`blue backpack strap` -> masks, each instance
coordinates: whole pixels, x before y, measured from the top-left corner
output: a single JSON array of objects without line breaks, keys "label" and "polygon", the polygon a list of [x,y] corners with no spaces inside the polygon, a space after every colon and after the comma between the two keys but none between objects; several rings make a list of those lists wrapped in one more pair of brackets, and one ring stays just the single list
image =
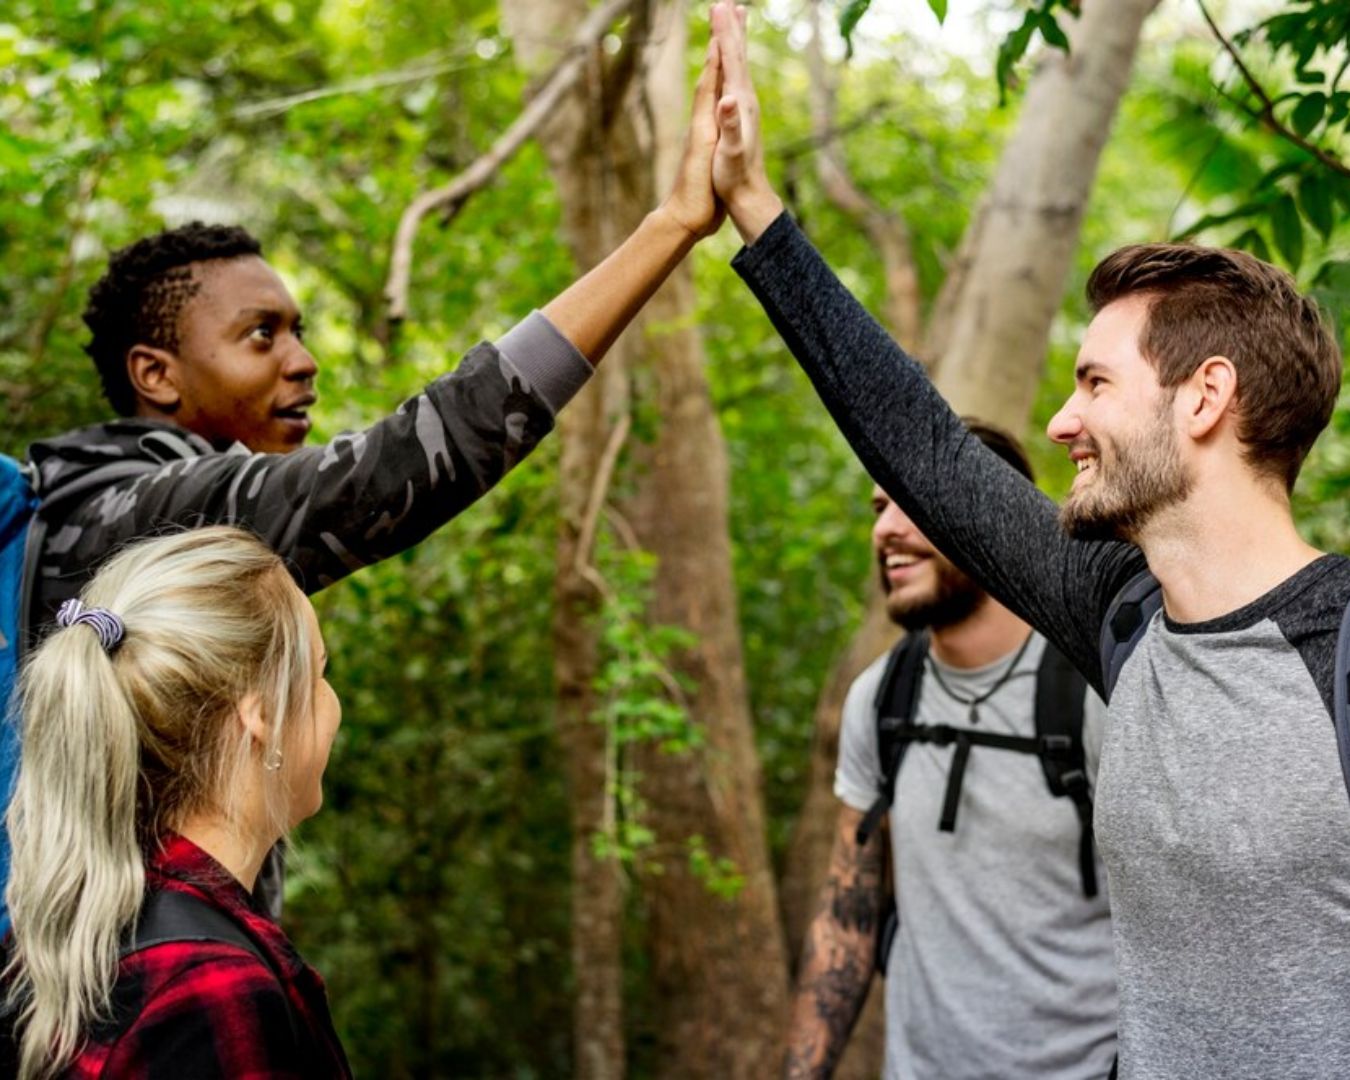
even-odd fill
[{"label": "blue backpack strap", "polygon": [[1342,770],[1348,791],[1350,791],[1350,604],[1343,615],[1337,639],[1334,668],[1333,703],[1333,719]]},{"label": "blue backpack strap", "polygon": [[1116,595],[1108,609],[1101,628],[1099,645],[1105,700],[1109,702],[1116,681],[1125,663],[1145,631],[1154,614],[1162,607],[1162,588],[1149,570],[1144,570],[1129,580]]}]

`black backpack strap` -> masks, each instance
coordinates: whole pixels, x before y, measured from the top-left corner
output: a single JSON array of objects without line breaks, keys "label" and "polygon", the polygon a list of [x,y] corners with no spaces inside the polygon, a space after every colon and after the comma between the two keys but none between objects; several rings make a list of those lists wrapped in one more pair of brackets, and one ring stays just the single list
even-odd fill
[{"label": "black backpack strap", "polygon": [[928,652],[929,640],[926,630],[909,634],[895,646],[889,657],[873,704],[876,726],[879,761],[882,769],[882,780],[877,798],[867,812],[857,830],[856,839],[859,845],[866,844],[893,802],[896,780],[908,740],[900,732],[911,727],[923,662]]},{"label": "black backpack strap", "polygon": [[148,893],[133,933],[118,955],[122,959],[154,946],[174,942],[213,942],[231,945],[250,953],[269,969],[280,984],[293,1039],[302,1058],[306,1055],[307,1042],[301,1038],[301,1028],[286,991],[286,982],[281,971],[250,935],[230,917],[204,900],[186,892],[164,889]]},{"label": "black backpack strap", "polygon": [[34,513],[29,523],[25,540],[24,555],[19,594],[19,609],[17,613],[17,630],[16,655],[21,662],[35,643],[32,614],[40,556],[46,533],[46,524],[39,513]]},{"label": "black backpack strap", "polygon": [[1333,697],[1333,719],[1343,776],[1350,791],[1350,604],[1343,615],[1338,635],[1335,655]]},{"label": "black backpack strap", "polygon": [[1101,628],[1099,648],[1105,700],[1109,700],[1120,671],[1145,631],[1152,617],[1162,606],[1162,588],[1147,568],[1129,580],[1116,595],[1108,609]]},{"label": "black backpack strap", "polygon": [[1088,782],[1082,734],[1086,680],[1063,655],[1047,641],[1038,671],[1034,716],[1040,761],[1053,796],[1071,798],[1081,823],[1079,862],[1085,897],[1093,899],[1098,893],[1092,831],[1093,809]]}]

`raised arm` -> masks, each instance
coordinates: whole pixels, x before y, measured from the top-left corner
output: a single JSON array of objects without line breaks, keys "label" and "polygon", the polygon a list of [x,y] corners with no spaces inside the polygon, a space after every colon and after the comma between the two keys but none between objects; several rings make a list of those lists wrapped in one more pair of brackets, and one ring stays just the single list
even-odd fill
[{"label": "raised arm", "polygon": [[716,230],[725,215],[711,191],[711,162],[717,135],[714,113],[720,56],[713,46],[697,85],[685,151],[670,194],[613,253],[546,306],[528,317],[494,344],[480,343],[456,368],[367,430],[287,454],[219,453],[188,431],[165,426],[163,433],[140,438],[145,425],[126,431],[127,446],[114,448],[124,471],[75,496],[60,490],[69,481],[68,454],[83,459],[80,437],[58,439],[32,448],[49,490],[62,502],[41,560],[37,618],[49,617],[114,546],[166,527],[229,523],[255,530],[285,558],[302,587],[311,592],[418,542],[489,490],[551,430],[555,415],[584,384],[598,360],[698,239]]},{"label": "raised arm", "polygon": [[729,5],[717,4],[713,14],[714,32],[723,58],[724,92],[716,110],[722,131],[714,161],[714,185],[747,244],[734,262],[869,472],[934,544],[997,598],[1055,642],[1099,690],[1101,685],[1097,645],[1102,616],[1116,590],[1144,565],[1141,554],[1127,544],[1072,542],[1060,528],[1054,504],[970,434],[925,375],[846,289],[782,209],[764,172],[758,127],[758,109],[745,58],[744,20]]},{"label": "raised arm", "polygon": [[796,989],[793,997],[784,1071],[785,1080],[824,1080],[832,1075],[867,996],[873,973],[876,944],[887,893],[886,872],[887,828],[874,829],[866,845],[856,843],[856,832],[864,814],[844,805],[840,811],[830,861],[829,876],[803,944]]},{"label": "raised arm", "polygon": [[715,108],[721,61],[715,42],[710,42],[705,64],[695,88],[690,124],[683,154],[671,192],[663,202],[615,252],[544,308],[544,313],[568,340],[594,364],[697,241],[717,231],[726,215],[712,192],[712,159],[718,136]]}]

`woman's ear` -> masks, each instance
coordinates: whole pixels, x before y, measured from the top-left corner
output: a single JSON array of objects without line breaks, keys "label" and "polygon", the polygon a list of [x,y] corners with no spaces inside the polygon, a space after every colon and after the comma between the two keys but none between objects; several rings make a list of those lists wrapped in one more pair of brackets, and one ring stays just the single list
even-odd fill
[{"label": "woman's ear", "polygon": [[236,707],[237,719],[256,745],[260,752],[267,748],[269,741],[269,734],[263,714],[260,695],[251,692]]}]

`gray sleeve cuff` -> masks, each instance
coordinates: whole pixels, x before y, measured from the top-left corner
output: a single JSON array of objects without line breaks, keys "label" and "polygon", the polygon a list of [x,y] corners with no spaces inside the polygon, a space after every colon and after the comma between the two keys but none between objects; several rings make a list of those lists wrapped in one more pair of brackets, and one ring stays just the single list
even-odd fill
[{"label": "gray sleeve cuff", "polygon": [[555,415],[581,388],[593,373],[594,367],[553,325],[542,313],[536,310],[510,330],[495,343],[499,352],[512,369],[536,392]]}]

